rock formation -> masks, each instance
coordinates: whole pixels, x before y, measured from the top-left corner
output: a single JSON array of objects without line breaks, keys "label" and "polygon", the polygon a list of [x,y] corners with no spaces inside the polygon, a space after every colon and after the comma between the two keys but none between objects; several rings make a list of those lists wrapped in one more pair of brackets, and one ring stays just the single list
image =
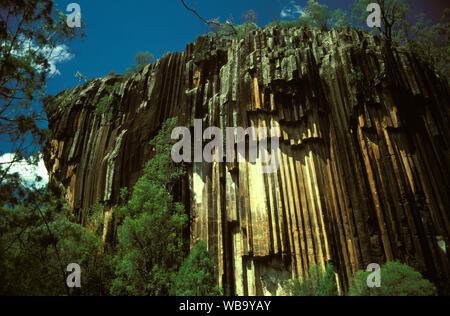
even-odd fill
[{"label": "rock formation", "polygon": [[[228,295],[262,295],[281,294],[281,281],[304,274],[312,265],[334,263],[341,290],[347,291],[351,275],[370,264],[398,260],[414,267],[442,288],[450,281],[449,249],[450,235],[449,213],[450,207],[449,86],[406,50],[388,45],[380,38],[349,28],[326,32],[297,29],[266,28],[250,33],[243,41],[200,36],[182,52],[168,54],[131,77],[115,76],[92,80],[72,90],[61,92],[58,103],[47,110],[53,136],[45,159],[52,180],[67,188],[67,201],[80,222],[87,224],[86,210],[99,200],[111,206],[118,203],[120,187],[133,187],[152,152],[149,142],[167,118],[178,116],[180,126],[192,127],[194,119],[202,119],[204,126],[230,127],[269,126],[280,128],[279,172],[263,175],[261,162],[219,163],[193,163],[188,166],[188,176],[179,185],[177,197],[184,202],[191,219],[191,241],[205,240],[217,264],[218,281]],[[105,213],[105,241],[114,238],[114,213]],[[94,112],[95,107],[106,95],[112,114]]]}]

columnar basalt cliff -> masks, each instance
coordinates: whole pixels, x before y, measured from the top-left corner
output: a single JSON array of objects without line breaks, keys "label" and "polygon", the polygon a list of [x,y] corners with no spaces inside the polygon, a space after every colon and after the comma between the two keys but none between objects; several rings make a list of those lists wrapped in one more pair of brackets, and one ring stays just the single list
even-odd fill
[{"label": "columnar basalt cliff", "polygon": [[[86,210],[99,200],[111,206],[118,204],[120,188],[133,186],[141,174],[143,164],[153,155],[149,142],[167,118],[178,117],[180,126],[192,127],[194,119],[202,119],[204,127],[279,127],[281,131],[280,147],[277,153],[280,163],[279,172],[264,175],[261,162],[219,163],[195,163],[188,165],[188,175],[178,187],[177,197],[184,202],[191,219],[191,241],[205,240],[217,264],[218,281],[229,295],[262,295],[281,294],[281,281],[301,275],[314,264],[334,263],[342,292],[347,290],[349,279],[357,270],[366,268],[368,264],[397,260],[411,265],[440,286],[448,284],[450,279],[449,250],[450,234],[449,213],[450,207],[449,86],[403,48],[391,48],[380,38],[349,28],[323,32],[300,29],[267,28],[250,33],[244,40],[219,39],[206,36],[200,37],[183,52],[168,54],[132,77],[114,76],[92,80],[72,90],[61,93],[61,101],[47,110],[53,136],[45,159],[52,180],[66,187],[69,206],[83,224],[87,224]],[[114,213],[105,213],[105,242],[114,238]],[[112,111],[110,116],[93,111],[106,94]]]}]

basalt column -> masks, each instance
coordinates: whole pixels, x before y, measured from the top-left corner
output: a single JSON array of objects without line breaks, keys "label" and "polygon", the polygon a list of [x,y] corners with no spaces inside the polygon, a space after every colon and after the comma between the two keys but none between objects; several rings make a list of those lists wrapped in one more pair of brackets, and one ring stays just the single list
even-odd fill
[{"label": "basalt column", "polygon": [[[132,77],[112,76],[91,80],[84,85],[62,93],[48,112],[53,137],[45,158],[52,180],[66,188],[69,206],[81,222],[87,224],[86,210],[98,201],[112,206],[118,203],[120,188],[133,186],[141,174],[143,165],[153,154],[148,143],[168,117],[178,116],[180,125],[194,129],[194,119],[201,119],[203,128],[214,126],[225,131],[226,127],[274,127],[280,130],[280,145],[274,154],[278,157],[279,167],[275,173],[263,173],[264,163],[260,160],[223,163],[196,162],[188,165],[188,174],[179,187],[177,197],[184,202],[191,218],[191,243],[204,239],[217,265],[217,279],[228,295],[263,295],[282,294],[281,282],[302,275],[312,266],[333,263],[341,290],[347,291],[350,277],[369,264],[397,260],[413,266],[444,290],[450,279],[448,246],[450,241],[449,202],[449,86],[406,49],[390,46],[379,38],[353,29],[337,29],[326,32],[295,29],[266,28],[251,33],[242,40],[221,39],[201,36],[182,53],[168,54]],[[104,241],[114,240],[114,214],[106,212]],[[110,113],[97,113],[94,106],[109,96]],[[223,138],[223,154],[230,139]]]}]

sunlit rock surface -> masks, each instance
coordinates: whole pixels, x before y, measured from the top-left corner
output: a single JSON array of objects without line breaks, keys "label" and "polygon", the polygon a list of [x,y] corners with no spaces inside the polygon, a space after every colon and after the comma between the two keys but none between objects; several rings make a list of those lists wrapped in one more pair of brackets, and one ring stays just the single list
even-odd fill
[{"label": "sunlit rock surface", "polygon": [[[203,127],[262,126],[280,127],[282,137],[279,151],[280,170],[273,174],[262,174],[262,163],[194,163],[189,165],[188,176],[181,182],[175,193],[178,199],[184,202],[191,219],[191,241],[205,240],[217,264],[217,277],[226,294],[249,295],[283,294],[280,285],[284,280],[301,275],[313,265],[333,262],[339,281],[340,289],[346,292],[350,276],[371,263],[382,263],[395,259],[413,266],[442,288],[449,284],[449,194],[450,190],[449,153],[449,84],[438,78],[409,53],[401,48],[390,49],[379,38],[351,29],[333,30],[329,32],[269,28],[252,33],[241,41],[200,37],[183,52],[169,54],[128,79],[116,75],[93,80],[64,94],[63,101],[48,110],[50,126],[54,136],[46,156],[46,163],[52,180],[67,188],[67,201],[81,222],[86,224],[88,208],[98,201],[111,205],[118,203],[120,187],[132,187],[140,175],[143,165],[151,156],[152,150],[148,143],[167,118],[177,116],[181,125],[192,127],[194,119],[203,119]],[[107,93],[106,86],[115,86],[110,103],[114,110],[112,118],[94,114],[93,108]],[[110,211],[105,217],[104,241],[113,241],[116,222]]]}]

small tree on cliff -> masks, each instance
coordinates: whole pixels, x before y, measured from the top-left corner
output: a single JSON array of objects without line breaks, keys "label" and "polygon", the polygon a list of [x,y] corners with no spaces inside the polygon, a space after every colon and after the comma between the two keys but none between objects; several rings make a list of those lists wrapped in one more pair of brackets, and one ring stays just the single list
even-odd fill
[{"label": "small tree on cliff", "polygon": [[214,276],[215,265],[214,261],[210,258],[205,242],[201,240],[195,247],[189,256],[184,262],[177,274],[174,286],[174,294],[177,296],[218,296],[222,294],[222,290],[216,286],[216,280]]},{"label": "small tree on cliff", "polygon": [[367,280],[371,272],[363,271],[358,271],[355,277],[351,281],[349,296],[436,296],[437,292],[436,287],[419,273],[409,266],[398,262],[387,262],[381,269],[381,287],[369,288],[367,285]]},{"label": "small tree on cliff", "polygon": [[135,59],[136,64],[134,64],[129,68],[126,70],[126,74],[130,75],[136,73],[140,71],[146,66],[152,63],[154,59],[154,58],[153,54],[149,53],[148,51],[144,52],[141,51],[136,54]]}]

